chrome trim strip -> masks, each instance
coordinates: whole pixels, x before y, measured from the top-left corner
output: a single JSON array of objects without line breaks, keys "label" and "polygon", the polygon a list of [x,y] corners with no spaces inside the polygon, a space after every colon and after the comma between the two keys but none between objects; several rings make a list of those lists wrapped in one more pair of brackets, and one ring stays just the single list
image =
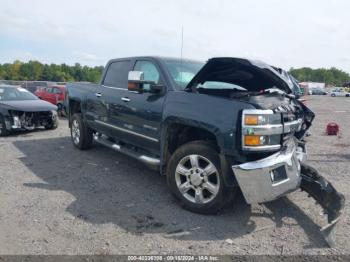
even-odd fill
[{"label": "chrome trim strip", "polygon": [[284,123],[284,125],[280,124],[270,125],[272,124],[255,126],[250,126],[244,125],[242,129],[244,135],[245,134],[249,134],[248,130],[253,130],[252,134],[257,135],[273,135],[289,133],[292,131],[299,131],[301,127],[302,123],[302,119],[298,119],[293,121]]},{"label": "chrome trim strip", "polygon": [[160,164],[160,159],[151,157],[144,155],[139,155],[133,152],[123,149],[120,145],[109,141],[104,138],[103,139],[103,134],[100,138],[100,136],[96,134],[94,134],[93,138],[96,142],[115,150],[119,152],[127,155],[131,157],[135,158],[144,163],[151,165],[159,166]]},{"label": "chrome trim strip", "polygon": [[275,113],[272,110],[268,109],[267,110],[263,109],[244,109],[243,111],[243,115],[247,115],[245,114],[251,115],[249,114],[256,115],[270,115]]},{"label": "chrome trim strip", "polygon": [[125,102],[130,102],[131,100],[131,99],[126,97],[122,97],[121,100]]},{"label": "chrome trim strip", "polygon": [[140,160],[146,163],[154,165],[158,165],[160,164],[160,160],[159,159],[150,157],[145,155],[142,155],[139,157],[139,161]]},{"label": "chrome trim strip", "polygon": [[103,85],[100,85],[103,87],[117,90],[123,90],[128,91],[128,89],[126,88],[115,87]]},{"label": "chrome trim strip", "polygon": [[299,119],[289,122],[284,123],[284,133],[289,133],[293,131],[300,131],[300,128],[301,130],[303,120],[302,119]]},{"label": "chrome trim strip", "polygon": [[264,145],[262,146],[243,146],[244,150],[249,151],[253,151],[257,152],[262,151],[270,151],[279,150],[281,147],[281,145]]},{"label": "chrome trim strip", "polygon": [[129,133],[146,139],[150,140],[154,142],[159,142],[159,140],[142,134],[129,130],[106,123],[102,121],[96,120],[95,121],[95,122],[112,128],[116,129],[120,131]]},{"label": "chrome trim strip", "polygon": [[[271,135],[282,134],[283,132],[283,125],[281,124],[278,124],[274,125],[268,125],[254,126],[250,126],[244,125],[242,129],[244,135],[254,134],[255,135]],[[250,133],[250,130],[253,130],[253,133]]]}]

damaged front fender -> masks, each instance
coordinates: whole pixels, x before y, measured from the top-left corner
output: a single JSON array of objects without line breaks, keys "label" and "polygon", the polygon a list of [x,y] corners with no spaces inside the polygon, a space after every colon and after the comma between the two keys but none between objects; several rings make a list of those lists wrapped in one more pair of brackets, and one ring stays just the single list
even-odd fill
[{"label": "damaged front fender", "polygon": [[335,245],[333,234],[335,226],[339,220],[343,210],[345,203],[345,199],[344,195],[336,191],[332,184],[323,177],[313,168],[309,166],[302,162],[301,167],[301,175],[302,179],[301,181],[300,188],[314,198],[319,205],[323,208],[328,217],[328,224],[321,229],[326,241],[330,247],[334,247]]}]

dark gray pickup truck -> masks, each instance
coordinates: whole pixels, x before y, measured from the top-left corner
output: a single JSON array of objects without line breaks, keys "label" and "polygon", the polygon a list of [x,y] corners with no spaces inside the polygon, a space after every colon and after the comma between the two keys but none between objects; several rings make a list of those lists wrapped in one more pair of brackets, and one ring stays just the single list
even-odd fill
[{"label": "dark gray pickup truck", "polygon": [[344,204],[344,197],[333,188],[317,171],[305,164],[306,156],[306,147],[303,138],[314,118],[314,114],[292,94],[293,86],[287,78],[277,70],[263,62],[237,58],[212,58],[206,63],[189,60],[157,57],[133,57],[109,60],[99,84],[67,84],[67,107],[72,140],[75,146],[80,149],[88,149],[94,141],[135,158],[159,170],[161,174],[166,175],[169,186],[174,195],[186,209],[201,213],[215,213],[231,200],[238,188],[242,192],[247,203],[260,203],[273,200],[301,187],[318,201],[328,213],[329,224],[324,230],[327,234],[338,220]]}]

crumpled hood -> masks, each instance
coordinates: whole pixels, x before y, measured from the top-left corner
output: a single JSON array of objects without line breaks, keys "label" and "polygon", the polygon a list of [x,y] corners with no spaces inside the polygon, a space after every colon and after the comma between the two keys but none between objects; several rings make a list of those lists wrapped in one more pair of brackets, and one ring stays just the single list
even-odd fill
[{"label": "crumpled hood", "polygon": [[46,111],[57,110],[57,106],[54,105],[48,102],[41,100],[37,99],[39,100],[31,100],[11,101],[0,101],[0,107],[5,107],[11,110],[15,110],[27,112],[35,112]]},{"label": "crumpled hood", "polygon": [[265,89],[272,88],[277,88],[287,93],[291,93],[293,88],[287,79],[273,68],[267,64],[261,61],[238,58],[222,57],[224,58],[213,58],[208,61],[185,88],[185,90],[189,90],[198,84],[208,81],[224,82],[234,84],[244,88],[249,91],[258,92]]}]

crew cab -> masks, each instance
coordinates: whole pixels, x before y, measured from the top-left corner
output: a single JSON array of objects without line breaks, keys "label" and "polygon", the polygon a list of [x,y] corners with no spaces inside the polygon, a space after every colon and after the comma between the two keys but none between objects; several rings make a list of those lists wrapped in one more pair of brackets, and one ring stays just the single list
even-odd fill
[{"label": "crew cab", "polygon": [[204,63],[192,60],[158,57],[131,57],[108,61],[99,84],[67,84],[67,106],[72,142],[78,149],[88,149],[94,141],[135,158],[159,170],[161,174],[166,175],[170,190],[186,209],[200,213],[216,213],[228,202],[232,200],[237,189],[241,190],[247,203],[261,203],[274,200],[301,187],[312,195],[327,211],[330,224],[336,221],[344,204],[344,197],[327,182],[314,170],[306,164],[306,146],[303,137],[314,118],[314,113],[294,97],[292,83],[271,66],[259,61],[237,58],[213,58]]}]

